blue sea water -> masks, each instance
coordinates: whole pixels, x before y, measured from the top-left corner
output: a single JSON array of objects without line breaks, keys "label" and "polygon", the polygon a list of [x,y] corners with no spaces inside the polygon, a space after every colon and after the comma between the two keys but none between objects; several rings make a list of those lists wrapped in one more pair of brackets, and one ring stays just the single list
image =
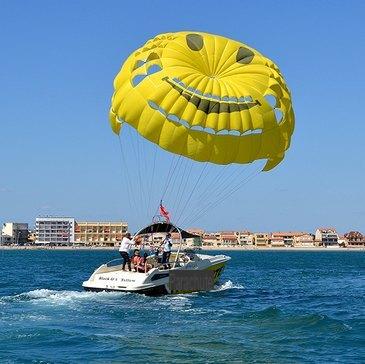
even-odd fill
[{"label": "blue sea water", "polygon": [[102,263],[117,257],[117,253],[109,251],[2,251],[0,257],[0,363],[188,363],[365,363],[365,252],[275,252],[265,251],[225,252],[232,258],[215,290],[208,293],[155,297],[126,293],[82,292],[81,283]]}]

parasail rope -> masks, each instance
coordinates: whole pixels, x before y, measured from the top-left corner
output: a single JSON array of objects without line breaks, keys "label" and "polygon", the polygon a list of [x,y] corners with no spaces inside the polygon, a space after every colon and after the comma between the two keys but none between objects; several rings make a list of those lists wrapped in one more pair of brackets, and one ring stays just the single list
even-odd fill
[{"label": "parasail rope", "polygon": [[[204,191],[200,195],[200,197],[198,193],[196,194],[199,196],[197,200],[192,205],[190,210],[193,211],[197,209],[201,209],[207,202],[204,198],[204,196],[208,197],[209,196],[216,196],[218,192],[219,194],[220,189],[225,189],[227,180],[231,178],[233,176],[230,174],[224,174],[224,172],[228,169],[226,164],[226,166],[219,170],[215,177],[213,177],[211,182],[206,188],[203,184]],[[217,182],[216,183],[215,185],[213,181]],[[209,200],[211,203],[211,197]]]},{"label": "parasail rope", "polygon": [[[120,162],[121,166],[121,180],[123,184],[123,171],[125,170],[126,162],[124,154],[120,135],[118,135],[118,138],[121,156]],[[125,176],[126,174],[127,190],[128,200],[130,208],[131,209],[132,209],[131,194],[131,190],[130,179],[128,174],[126,171]]]},{"label": "parasail rope", "polygon": [[184,180],[188,178],[186,175],[186,171],[189,163],[188,163],[186,158],[184,158],[182,163],[183,167],[182,166],[181,171],[179,181],[177,188],[177,189],[173,203],[172,207],[172,211],[176,211],[177,212],[179,198],[181,190],[181,188],[183,185]]},{"label": "parasail rope", "polygon": [[154,150],[153,164],[152,169],[152,175],[150,179],[150,183],[148,197],[148,204],[147,209],[148,213],[150,212],[151,198],[151,197],[153,193],[152,189],[154,180],[155,172],[156,161],[157,147],[155,147]]},{"label": "parasail rope", "polygon": [[[172,161],[170,166],[169,173],[166,183],[166,185],[161,197],[161,200],[163,200],[169,187],[175,172],[177,165],[178,165],[181,158],[181,155],[179,155],[175,164],[174,162],[176,158],[175,159],[175,155]],[[174,166],[175,167],[171,168],[173,164]]]},{"label": "parasail rope", "polygon": [[200,196],[197,202],[197,206],[201,207],[204,202],[209,195],[214,195],[215,193],[219,193],[220,189],[226,187],[226,183],[233,175],[233,173],[228,173],[230,169],[231,165],[225,165],[223,168],[219,169],[219,170],[215,177],[214,177]]},{"label": "parasail rope", "polygon": [[182,223],[184,222],[190,224],[191,222],[199,220],[209,209],[213,209],[214,208],[228,198],[233,194],[240,189],[251,180],[255,177],[261,172],[261,168],[260,168],[244,178],[237,184],[227,192],[224,194],[218,197],[219,198],[210,203],[199,211],[198,212],[182,221]]},{"label": "parasail rope", "polygon": [[[141,167],[138,155],[137,148],[137,143],[135,139],[138,139],[138,135],[136,136],[133,132],[132,128],[129,128],[130,137],[129,137],[131,148],[133,152],[133,157],[131,157],[135,160],[131,162],[134,164],[131,166],[131,171],[134,171],[136,183],[138,187],[138,193],[136,198],[137,203],[134,208],[139,216],[142,216],[143,212],[143,193],[142,188],[141,171]],[[134,185],[132,181],[131,186],[133,186]]]},{"label": "parasail rope", "polygon": [[181,182],[180,184],[182,188],[179,192],[176,197],[177,202],[176,205],[176,209],[173,210],[176,211],[176,216],[180,209],[180,206],[186,193],[187,187],[188,182],[191,176],[191,174],[193,167],[194,164],[190,162],[189,164],[189,160],[186,160],[186,167],[190,164],[188,173],[185,172],[186,170],[185,168],[184,174],[182,178],[181,177]]},{"label": "parasail rope", "polygon": [[176,194],[176,192],[174,195],[174,191],[177,187],[177,181],[180,177],[182,169],[181,166],[184,160],[181,156],[180,157],[177,162],[175,168],[175,172],[172,174],[171,179],[170,187],[167,191],[165,195],[165,200],[170,202],[171,204],[175,202]]},{"label": "parasail rope", "polygon": [[195,191],[208,164],[208,162],[205,162],[204,166],[201,171],[198,177],[198,178],[195,183],[193,188],[190,193],[188,198],[183,206],[181,213],[180,212],[178,219],[175,221],[179,222],[185,210],[193,195]]}]

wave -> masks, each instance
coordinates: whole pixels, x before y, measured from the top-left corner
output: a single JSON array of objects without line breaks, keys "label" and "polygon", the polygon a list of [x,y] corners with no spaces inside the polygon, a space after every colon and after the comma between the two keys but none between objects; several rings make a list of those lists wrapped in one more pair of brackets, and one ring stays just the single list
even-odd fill
[{"label": "wave", "polygon": [[14,295],[0,297],[0,301],[3,305],[8,302],[27,301],[42,302],[46,301],[60,305],[69,303],[73,301],[88,300],[95,300],[104,299],[108,296],[110,298],[127,294],[128,293],[112,292],[97,292],[75,291],[63,290],[38,289]]},{"label": "wave", "polygon": [[276,306],[271,306],[264,309],[243,315],[245,321],[248,320],[257,321],[261,325],[273,327],[277,328],[282,327],[293,330],[299,329],[300,330],[306,329],[310,330],[340,332],[347,331],[353,329],[349,325],[342,321],[320,313],[288,313],[284,311]]},{"label": "wave", "polygon": [[213,292],[217,292],[234,289],[238,289],[239,290],[244,289],[244,286],[243,286],[239,284],[235,284],[230,280],[227,281],[219,285],[216,285],[212,291]]}]

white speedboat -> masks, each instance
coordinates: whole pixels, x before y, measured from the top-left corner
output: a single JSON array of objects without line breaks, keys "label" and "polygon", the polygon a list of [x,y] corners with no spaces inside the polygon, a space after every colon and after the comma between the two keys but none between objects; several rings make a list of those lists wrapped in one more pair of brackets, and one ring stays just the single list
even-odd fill
[{"label": "white speedboat", "polygon": [[196,236],[181,229],[171,224],[158,222],[151,225],[139,231],[136,235],[141,236],[173,232],[178,233],[180,237],[180,242],[179,249],[171,254],[169,262],[169,267],[163,266],[157,256],[153,254],[147,257],[148,271],[144,272],[126,271],[122,269],[122,259],[116,259],[104,264],[97,268],[88,280],[82,283],[85,290],[100,291],[121,291],[141,293],[150,295],[167,294],[185,293],[210,290],[218,280],[226,264],[231,258],[225,255],[215,255],[197,254],[192,251],[181,251],[183,239],[196,238]]}]

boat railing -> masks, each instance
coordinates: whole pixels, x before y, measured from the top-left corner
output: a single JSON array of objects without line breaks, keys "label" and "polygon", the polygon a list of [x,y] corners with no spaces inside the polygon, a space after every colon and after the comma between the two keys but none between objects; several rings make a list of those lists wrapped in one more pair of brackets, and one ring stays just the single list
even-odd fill
[{"label": "boat railing", "polygon": [[[184,265],[192,259],[184,254],[180,255],[176,261],[176,254],[177,253],[173,252],[170,257],[170,261],[166,263],[162,263],[159,256],[158,262],[152,255],[147,258],[147,264],[151,265],[150,269],[152,268],[156,268],[160,270],[165,270],[168,265],[171,269],[173,266],[178,267]],[[110,261],[99,267],[97,273],[109,272],[119,270],[123,263],[124,262],[122,258],[117,258]],[[133,262],[132,265],[133,268]]]}]

